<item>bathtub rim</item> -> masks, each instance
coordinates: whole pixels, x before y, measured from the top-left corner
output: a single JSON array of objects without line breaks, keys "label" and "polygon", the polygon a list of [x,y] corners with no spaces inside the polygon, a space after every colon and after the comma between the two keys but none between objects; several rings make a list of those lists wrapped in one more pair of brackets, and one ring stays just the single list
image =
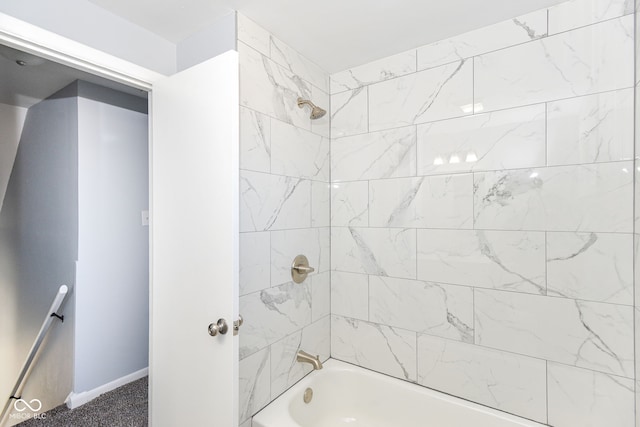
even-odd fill
[{"label": "bathtub rim", "polygon": [[268,421],[277,422],[277,427],[301,427],[288,416],[286,422],[283,421],[284,414],[288,414],[288,408],[291,401],[305,390],[316,376],[324,374],[326,369],[333,371],[345,371],[358,373],[382,380],[384,382],[395,382],[401,387],[413,389],[429,397],[467,408],[515,423],[514,427],[549,427],[547,424],[498,409],[422,385],[418,383],[405,380],[337,359],[329,358],[323,364],[323,370],[313,370],[273,400],[250,418],[252,427],[273,427],[266,424],[256,424],[263,422],[263,416]]}]

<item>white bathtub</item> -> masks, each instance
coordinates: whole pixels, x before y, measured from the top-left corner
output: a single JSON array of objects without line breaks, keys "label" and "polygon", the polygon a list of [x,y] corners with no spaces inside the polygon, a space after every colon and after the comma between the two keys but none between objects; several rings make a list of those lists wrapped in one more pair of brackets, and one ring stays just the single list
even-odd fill
[{"label": "white bathtub", "polygon": [[[253,417],[252,427],[338,427],[342,426],[355,427],[509,427],[522,426],[531,427],[543,425],[406,382],[335,360],[331,359],[324,364],[324,369],[310,374]],[[304,403],[303,394],[307,388],[313,389],[313,397],[310,403]]]}]

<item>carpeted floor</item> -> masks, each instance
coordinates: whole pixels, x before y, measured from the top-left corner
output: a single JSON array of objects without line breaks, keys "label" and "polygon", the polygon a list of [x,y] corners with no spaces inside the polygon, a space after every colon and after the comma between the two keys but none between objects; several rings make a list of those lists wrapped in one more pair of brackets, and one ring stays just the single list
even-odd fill
[{"label": "carpeted floor", "polygon": [[31,420],[18,424],[19,427],[146,427],[148,423],[148,376],[102,395],[81,407],[71,410],[63,405],[46,412],[46,420]]}]

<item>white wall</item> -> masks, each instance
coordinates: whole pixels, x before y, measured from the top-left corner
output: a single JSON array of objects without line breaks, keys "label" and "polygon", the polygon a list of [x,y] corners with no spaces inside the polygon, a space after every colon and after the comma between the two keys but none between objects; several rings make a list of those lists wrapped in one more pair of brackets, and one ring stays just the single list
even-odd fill
[{"label": "white wall", "polygon": [[[77,129],[77,103],[60,92],[29,109],[0,215],[0,299],[2,306],[0,313],[0,356],[6,363],[0,363],[0,396],[8,396],[29,350],[45,317],[59,286],[63,284],[73,286],[77,253],[77,162],[76,151]],[[65,316],[65,323],[55,322],[39,359],[22,394],[25,399],[40,399],[45,411],[62,403],[71,390],[72,378],[73,301],[68,299],[62,311]]]},{"label": "white wall", "polygon": [[7,186],[15,158],[19,142],[27,112],[27,108],[18,107],[4,104],[0,104],[0,128],[2,131],[0,134],[0,211],[1,211]]},{"label": "white wall", "polygon": [[148,227],[141,224],[141,211],[148,210],[148,115],[128,108],[127,95],[120,94],[120,100],[112,97],[109,104],[100,101],[94,92],[89,100],[83,96],[92,85],[80,82],[78,105],[79,207],[79,247],[76,290],[75,361],[74,393],[88,391],[148,366],[148,292],[149,288],[148,261]]},{"label": "white wall", "polygon": [[1,0],[0,5],[0,12],[4,13],[105,52],[166,75],[174,74],[176,68],[176,45],[149,31],[132,23],[85,0],[28,0]]}]

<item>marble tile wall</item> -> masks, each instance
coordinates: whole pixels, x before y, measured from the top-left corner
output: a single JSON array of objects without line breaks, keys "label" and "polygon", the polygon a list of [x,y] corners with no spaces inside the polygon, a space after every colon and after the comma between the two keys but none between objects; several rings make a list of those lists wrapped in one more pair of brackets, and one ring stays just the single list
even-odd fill
[{"label": "marble tile wall", "polygon": [[634,257],[634,229],[634,119],[634,88],[639,79],[634,72],[634,0],[575,0],[331,75],[330,237],[331,241],[331,356],[556,427],[635,426],[635,376],[634,313],[639,313],[634,297]]},{"label": "marble tile wall", "polygon": [[[634,119],[635,125],[634,164],[635,185],[634,200],[634,214],[635,218],[634,227],[634,294],[635,348],[636,359],[635,362],[636,372],[640,372],[640,220],[639,222],[640,214],[640,0],[635,0],[634,4],[635,12],[635,115]],[[636,408],[635,423],[635,427],[640,427],[640,379],[636,375],[635,386],[635,404]]]},{"label": "marble tile wall", "polygon": [[[240,310],[245,320],[240,335],[240,423],[249,427],[253,415],[309,372],[311,368],[296,362],[295,355],[299,348],[327,360],[330,354],[330,185],[330,139],[329,116],[313,121],[309,119],[310,110],[297,107],[297,97],[304,97],[329,111],[329,77],[327,73],[247,18],[238,14],[238,44],[240,70]],[[294,257],[304,253],[317,271],[302,284],[291,282],[290,267]]]}]

